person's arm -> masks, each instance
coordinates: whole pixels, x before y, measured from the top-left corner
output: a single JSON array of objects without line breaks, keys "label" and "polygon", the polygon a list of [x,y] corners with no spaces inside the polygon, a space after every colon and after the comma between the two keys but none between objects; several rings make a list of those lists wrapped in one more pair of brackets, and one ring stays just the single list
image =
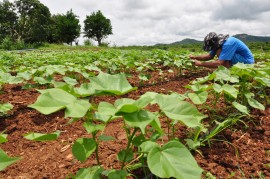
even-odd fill
[{"label": "person's arm", "polygon": [[203,62],[196,60],[195,61],[195,65],[198,66],[202,66],[210,68],[217,68],[219,66],[223,65],[225,67],[230,68],[231,64],[230,65],[230,61],[226,60],[217,60],[210,62]]},{"label": "person's arm", "polygon": [[189,56],[191,60],[192,59],[196,60],[205,61],[210,60],[214,58],[214,56],[210,54],[206,54],[202,55],[196,56],[191,55]]}]

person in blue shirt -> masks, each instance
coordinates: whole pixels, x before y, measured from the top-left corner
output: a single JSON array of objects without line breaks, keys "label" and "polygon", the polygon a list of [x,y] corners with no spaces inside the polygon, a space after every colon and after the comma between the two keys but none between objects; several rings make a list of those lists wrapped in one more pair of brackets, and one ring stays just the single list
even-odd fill
[{"label": "person in blue shirt", "polygon": [[[254,62],[254,58],[252,53],[248,47],[240,40],[234,37],[230,37],[229,35],[225,35],[221,34],[218,35],[214,32],[210,32],[204,39],[204,44],[203,48],[204,50],[209,52],[209,54],[202,55],[196,56],[190,55],[190,59],[194,59],[194,64],[197,66],[202,66],[211,68],[215,68],[222,65],[228,68],[236,64],[236,63],[253,64]],[[203,61],[212,60],[215,56],[216,54],[218,58],[218,60],[207,62],[201,62]]]}]

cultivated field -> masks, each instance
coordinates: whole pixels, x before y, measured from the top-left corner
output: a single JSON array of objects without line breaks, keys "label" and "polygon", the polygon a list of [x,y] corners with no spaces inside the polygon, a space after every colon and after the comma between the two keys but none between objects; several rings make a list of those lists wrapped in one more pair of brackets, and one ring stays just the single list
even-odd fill
[{"label": "cultivated field", "polygon": [[27,51],[0,51],[0,178],[146,178],[270,178],[270,98],[270,58],[267,53],[255,52],[256,65],[237,64],[229,70],[223,67],[217,69],[195,68],[187,56],[192,52],[183,49],[167,50],[154,49],[149,50],[106,48],[49,48]]}]

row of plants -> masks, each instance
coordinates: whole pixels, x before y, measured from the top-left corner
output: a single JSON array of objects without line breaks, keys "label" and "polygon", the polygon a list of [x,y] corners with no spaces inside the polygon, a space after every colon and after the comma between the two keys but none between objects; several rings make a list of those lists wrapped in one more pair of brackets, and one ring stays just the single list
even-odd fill
[{"label": "row of plants", "polygon": [[139,73],[138,77],[142,85],[150,79],[152,71],[157,71],[160,77],[159,81],[163,81],[167,71],[170,73],[176,72],[177,76],[182,75],[184,70],[195,70],[185,51],[181,52],[174,51],[154,50],[150,51],[132,50],[105,49],[98,51],[84,51],[78,50],[66,51],[60,50],[48,51],[26,51],[6,53],[0,54],[0,64],[2,64],[1,73],[5,77],[0,80],[0,83],[19,83],[32,80],[37,84],[51,84],[54,80],[54,78],[57,74],[64,75],[66,80],[68,77],[76,79],[79,82],[86,79],[90,76],[94,76],[97,72],[102,71],[111,74],[123,72],[127,74],[127,76],[131,76],[135,73]]},{"label": "row of plants", "polygon": [[[205,145],[223,130],[231,126],[240,121],[243,123],[245,118],[253,118],[249,111],[253,109],[265,110],[265,106],[269,104],[269,93],[270,81],[269,77],[270,71],[268,61],[252,65],[237,64],[230,69],[220,67],[212,73],[205,77],[199,78],[186,87],[191,90],[184,94],[173,93],[169,94],[162,94],[151,92],[146,93],[136,100],[124,98],[120,98],[112,104],[107,102],[102,102],[95,104],[88,98],[92,99],[96,96],[105,95],[122,95],[137,89],[129,84],[123,73],[111,75],[100,71],[98,76],[93,75],[83,76],[90,81],[84,80],[85,83],[78,85],[76,80],[65,76],[65,72],[50,70],[43,66],[45,74],[53,74],[56,72],[64,75],[63,82],[50,81],[51,84],[48,89],[38,90],[41,94],[35,103],[29,106],[44,114],[50,114],[60,110],[65,110],[65,117],[72,119],[71,123],[79,120],[83,120],[83,125],[87,133],[91,134],[92,138],[79,138],[73,143],[72,152],[75,158],[82,162],[86,161],[92,154],[96,156],[97,166],[81,169],[77,173],[75,177],[84,177],[95,178],[101,174],[110,177],[125,178],[133,169],[143,168],[146,176],[151,173],[159,177],[166,178],[172,177],[179,178],[200,178],[203,170],[198,165],[189,150],[196,150],[201,146]],[[118,118],[122,119],[127,138],[127,147],[118,153],[118,160],[123,163],[121,169],[117,169],[107,170],[102,168],[98,156],[98,147],[100,143],[109,140],[113,140],[113,136],[104,136],[103,132],[108,124]],[[162,135],[174,136],[175,127],[177,123],[184,124],[191,133],[190,137],[182,141],[171,136],[169,142],[163,144],[161,139]],[[50,134],[30,133],[24,136],[31,140],[41,141],[55,139],[60,135],[59,131]],[[228,112],[228,115],[222,116],[218,116],[218,111],[212,110],[221,100],[225,101]],[[168,127],[172,133],[165,133],[161,126],[161,120],[164,116],[168,121]],[[147,106],[154,104],[159,105],[159,111],[153,112],[147,110]],[[202,114],[203,109],[207,109],[208,113],[207,115]],[[76,68],[73,72],[78,72]],[[1,135],[5,138],[5,134]],[[16,157],[13,161],[17,161]],[[14,78],[18,77],[19,73]],[[188,102],[190,99],[192,103]]]},{"label": "row of plants", "polygon": [[11,52],[3,51],[0,54],[0,64],[4,67],[9,68],[9,70],[16,70],[18,67],[23,66],[36,68],[42,65],[55,65],[76,64],[84,66],[89,64],[94,65],[104,70],[110,69],[113,72],[122,72],[130,69],[134,70],[142,64],[147,64],[149,67],[152,66],[152,68],[164,64],[165,66],[173,64],[175,60],[176,61],[187,57],[187,51],[179,51],[151,50],[126,50],[102,48],[91,48],[55,49],[53,51],[46,48],[42,50],[9,51]]}]

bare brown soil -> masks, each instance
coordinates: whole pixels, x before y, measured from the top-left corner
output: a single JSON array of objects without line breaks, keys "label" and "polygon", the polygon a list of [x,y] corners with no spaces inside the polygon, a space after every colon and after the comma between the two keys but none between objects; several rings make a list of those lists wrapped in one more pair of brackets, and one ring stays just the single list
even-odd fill
[{"label": "bare brown soil", "polygon": [[[69,119],[64,119],[64,115],[62,111],[49,115],[44,115],[33,109],[27,107],[27,105],[34,103],[39,95],[35,89],[23,90],[21,85],[4,85],[0,97],[0,102],[9,102],[15,106],[9,115],[0,118],[0,132],[5,130],[8,135],[8,141],[0,146],[10,156],[21,156],[22,160],[13,164],[0,173],[0,178],[64,178],[71,174],[75,174],[79,169],[95,165],[96,161],[93,155],[86,162],[82,163],[73,158],[71,150],[72,144],[77,138],[86,137],[90,137],[82,126],[82,122],[78,121],[69,125],[67,123]],[[254,118],[244,122],[245,124],[239,123],[231,128],[224,131],[213,140],[210,145],[199,148],[199,152],[193,152],[194,156],[198,163],[206,172],[210,172],[218,178],[270,178],[270,109],[268,105],[265,111],[252,111]],[[106,129],[105,134],[115,137],[116,141],[103,142],[100,146],[100,160],[104,168],[120,168],[121,163],[116,158],[117,152],[126,147],[127,143],[125,133],[122,127],[122,120],[119,119],[111,122]],[[150,81],[149,84],[138,88],[139,89],[120,97],[126,97],[136,99],[141,95],[148,91],[152,91],[162,93],[167,93],[171,91],[183,93],[187,90],[183,87],[194,79],[206,75],[208,71],[204,71],[196,74],[192,74],[176,77],[172,74],[168,75],[163,82],[152,84],[155,81]],[[59,129],[62,133],[56,141],[42,142],[34,142],[23,138],[23,134],[30,132],[50,133],[55,131]],[[181,141],[188,135],[184,126],[178,126],[176,134]],[[113,103],[118,97],[104,96],[93,99],[97,105],[100,101],[105,101]],[[138,78],[134,77],[129,79],[132,86],[139,86]],[[158,74],[152,73],[152,77],[157,83],[158,79],[153,77]],[[151,110],[155,110],[153,105]]]}]

